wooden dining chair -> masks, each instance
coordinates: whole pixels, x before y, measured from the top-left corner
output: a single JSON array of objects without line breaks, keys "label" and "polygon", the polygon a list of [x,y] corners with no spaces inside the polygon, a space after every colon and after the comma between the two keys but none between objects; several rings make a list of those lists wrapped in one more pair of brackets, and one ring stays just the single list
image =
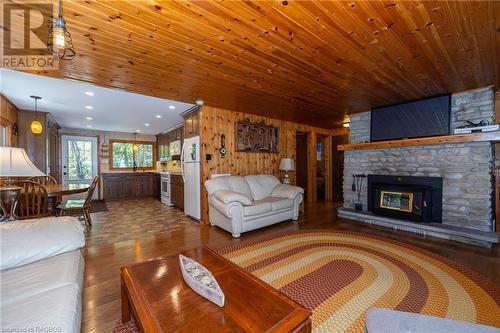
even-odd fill
[{"label": "wooden dining chair", "polygon": [[91,185],[88,190],[86,199],[73,199],[62,202],[57,208],[60,216],[70,215],[71,216],[75,216],[84,221],[86,229],[90,228],[91,224],[91,218],[90,211],[92,204],[92,198],[95,190],[99,182],[100,178],[98,175],[93,180]]},{"label": "wooden dining chair", "polygon": [[48,209],[48,197],[46,189],[40,184],[36,182],[28,180],[24,180],[20,181],[16,181],[14,185],[21,187],[21,193],[17,205],[16,214],[19,219],[26,219],[43,217],[47,216],[51,213]]},{"label": "wooden dining chair", "polygon": [[49,175],[46,175],[42,176],[36,176],[28,178],[28,180],[37,182],[42,185],[58,184],[56,183],[58,183],[56,179],[53,177]]},{"label": "wooden dining chair", "polygon": [[[53,177],[49,175],[46,175],[42,176],[34,176],[27,179],[33,181],[37,182],[42,185],[47,185],[58,184],[57,180]],[[62,196],[57,196],[56,199],[56,203],[59,204],[62,202]]]}]

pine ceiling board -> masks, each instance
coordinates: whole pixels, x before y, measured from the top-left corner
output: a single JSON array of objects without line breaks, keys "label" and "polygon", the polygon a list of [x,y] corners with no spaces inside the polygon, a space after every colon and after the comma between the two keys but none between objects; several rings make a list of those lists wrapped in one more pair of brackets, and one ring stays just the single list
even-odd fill
[{"label": "pine ceiling board", "polygon": [[[384,47],[384,51],[388,52],[389,59],[396,64],[404,74],[406,78],[413,73],[425,73],[435,65],[426,57],[421,57],[421,50],[418,46],[418,42],[409,31],[408,27],[402,18],[397,12],[398,8],[393,1],[388,2],[376,1],[367,1],[360,4],[369,14],[370,18],[379,17],[373,21],[375,26],[373,33]],[[426,95],[431,95],[443,89],[435,79],[435,75],[420,74],[417,77],[411,76],[413,80],[420,82],[420,87]],[[365,21],[369,22],[369,18]]]},{"label": "pine ceiling board", "polygon": [[189,1],[115,1],[63,1],[65,15],[78,55],[71,63],[63,62],[59,71],[39,73],[56,77],[75,79],[128,91],[188,102],[201,98],[214,106],[290,120],[300,120],[310,125],[325,127],[339,126],[344,114],[363,111],[374,107],[492,84],[500,85],[499,60],[499,40],[500,18],[498,2],[454,1],[305,1],[289,0],[286,7],[279,1]]},{"label": "pine ceiling board", "polygon": [[[306,96],[301,96],[302,91],[293,85],[283,87],[284,82],[279,82],[275,85],[276,76],[273,76],[272,81],[267,81],[255,75],[252,77],[251,72],[244,71],[243,73],[229,68],[230,64],[224,66],[224,59],[220,58],[220,63],[213,60],[204,67],[204,69],[212,67],[221,73],[218,75],[222,75],[226,78],[236,78],[240,77],[246,81],[245,87],[252,88],[255,84],[258,89],[264,88],[270,90],[280,87],[285,91],[294,91],[298,98],[306,98]],[[116,13],[110,12],[106,12],[106,17],[120,17],[119,22],[121,22],[130,20],[130,16],[126,14],[123,10]],[[192,52],[187,60],[190,61],[194,56]],[[146,17],[143,10],[141,16],[143,20]],[[208,73],[207,71],[206,75],[212,75],[215,73]],[[197,63],[190,66],[196,67]],[[224,68],[220,69],[219,64]],[[159,27],[157,31],[161,31]],[[200,58],[200,62],[204,61]],[[194,72],[198,72],[195,68]],[[325,99],[321,96],[318,97]]]}]

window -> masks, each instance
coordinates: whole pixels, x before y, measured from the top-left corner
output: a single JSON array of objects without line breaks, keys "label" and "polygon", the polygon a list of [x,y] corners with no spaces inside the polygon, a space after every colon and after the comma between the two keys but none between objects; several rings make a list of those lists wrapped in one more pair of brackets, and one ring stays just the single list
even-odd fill
[{"label": "window", "polygon": [[131,141],[111,140],[110,143],[110,169],[128,169],[136,167],[137,168],[154,168],[154,142]]}]

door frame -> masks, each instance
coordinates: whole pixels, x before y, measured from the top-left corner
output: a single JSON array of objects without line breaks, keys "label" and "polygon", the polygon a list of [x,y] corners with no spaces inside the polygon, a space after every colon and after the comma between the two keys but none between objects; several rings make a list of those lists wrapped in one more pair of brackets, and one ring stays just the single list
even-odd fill
[{"label": "door frame", "polygon": [[[306,184],[304,201],[310,202],[309,201],[309,197],[312,195],[309,193],[311,188],[309,172],[311,167],[310,162],[310,150],[311,138],[311,134],[310,132],[302,131],[296,131],[295,134],[295,157],[297,162],[299,158],[299,157],[297,153],[297,136],[305,136],[306,151],[305,162],[306,167],[305,174],[305,178]],[[296,169],[296,180],[295,182],[298,186],[298,178],[297,167]]]},{"label": "door frame", "polygon": [[59,168],[61,183],[63,183],[63,153],[64,137],[81,137],[94,138],[96,139],[97,169],[97,175],[101,177],[97,188],[98,200],[102,200],[102,192],[103,186],[102,188],[101,165],[101,157],[100,155],[101,139],[100,135],[89,135],[77,133],[72,133],[60,133],[59,148],[59,158],[60,166]]}]

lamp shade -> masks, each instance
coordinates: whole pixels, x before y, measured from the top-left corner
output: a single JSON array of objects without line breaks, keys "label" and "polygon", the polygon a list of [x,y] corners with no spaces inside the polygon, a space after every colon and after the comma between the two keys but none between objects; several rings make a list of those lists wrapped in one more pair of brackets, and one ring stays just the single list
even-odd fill
[{"label": "lamp shade", "polygon": [[282,158],[280,162],[280,166],[279,169],[282,170],[286,171],[295,170],[294,165],[294,160],[291,158]]},{"label": "lamp shade", "polygon": [[10,176],[19,177],[44,176],[45,174],[36,167],[31,161],[23,148],[5,147],[1,146],[0,149],[0,176],[4,177],[5,176],[12,177]]}]

